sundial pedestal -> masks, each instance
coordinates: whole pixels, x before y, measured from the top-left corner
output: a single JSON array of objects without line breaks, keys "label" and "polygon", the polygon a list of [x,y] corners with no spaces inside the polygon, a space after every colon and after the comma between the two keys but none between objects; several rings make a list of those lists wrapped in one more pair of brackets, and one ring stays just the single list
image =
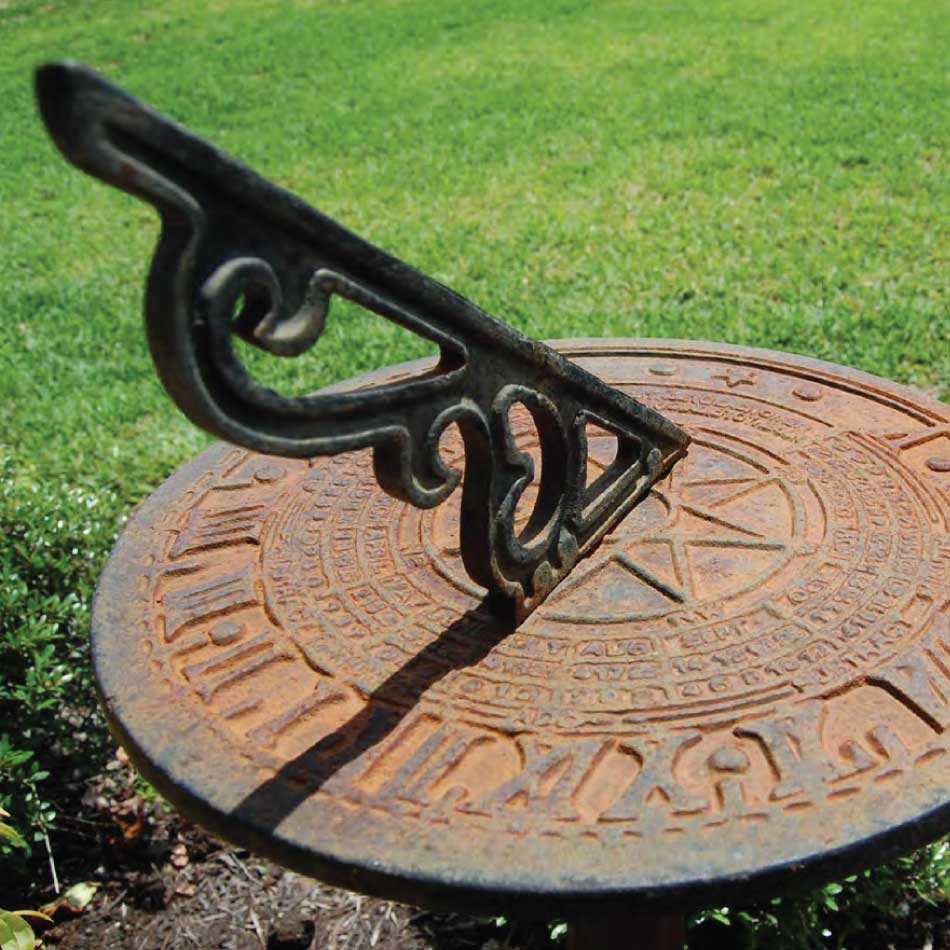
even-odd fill
[{"label": "sundial pedestal", "polygon": [[[950,410],[921,394],[854,371],[777,353],[701,343],[593,340],[556,343],[558,350],[610,384],[658,407],[694,436],[688,454],[524,622],[515,625],[492,614],[465,572],[458,551],[456,500],[425,512],[392,499],[376,485],[366,452],[312,460],[276,459],[219,443],[180,470],[134,513],[103,576],[95,610],[93,653],[107,714],[139,767],[186,813],[220,833],[301,872],[358,890],[423,904],[513,915],[571,918],[575,949],[647,941],[646,916],[621,925],[625,913],[655,914],[654,947],[674,947],[681,934],[669,912],[775,895],[793,884],[826,881],[915,846],[946,830],[950,709],[950,538],[948,532]],[[590,435],[590,476],[610,462],[610,438]],[[533,448],[530,422],[514,419],[519,446]],[[461,445],[447,434],[441,449],[450,462],[460,461]],[[408,371],[399,366],[364,381],[377,383]]]},{"label": "sundial pedestal", "polygon": [[569,924],[567,938],[567,950],[682,950],[686,940],[686,921],[682,915],[618,913]]}]

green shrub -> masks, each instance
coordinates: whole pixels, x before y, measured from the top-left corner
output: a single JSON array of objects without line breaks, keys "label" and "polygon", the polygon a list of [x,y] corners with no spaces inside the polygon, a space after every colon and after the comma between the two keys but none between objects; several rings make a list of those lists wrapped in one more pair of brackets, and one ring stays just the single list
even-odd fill
[{"label": "green shrub", "polygon": [[[865,933],[877,927],[900,930],[903,918],[911,918],[909,925],[918,931],[926,906],[945,902],[950,896],[950,842],[944,840],[885,865],[864,871],[832,884],[796,895],[781,897],[745,908],[725,907],[704,911],[693,920],[693,934],[701,939],[691,939],[690,945],[702,950],[702,935],[717,924],[730,928],[729,946],[739,950],[840,950],[862,947]],[[919,946],[925,945],[922,935]]]},{"label": "green shrub", "polygon": [[29,859],[32,843],[43,840],[44,832],[55,825],[60,792],[46,794],[46,780],[55,771],[57,790],[90,773],[98,763],[106,734],[97,712],[87,651],[90,602],[96,579],[115,536],[123,506],[115,491],[94,492],[69,484],[37,484],[16,473],[11,459],[0,461],[0,648],[0,807],[6,807],[19,829],[30,829],[21,846],[7,838],[0,841],[4,864],[15,867]]}]

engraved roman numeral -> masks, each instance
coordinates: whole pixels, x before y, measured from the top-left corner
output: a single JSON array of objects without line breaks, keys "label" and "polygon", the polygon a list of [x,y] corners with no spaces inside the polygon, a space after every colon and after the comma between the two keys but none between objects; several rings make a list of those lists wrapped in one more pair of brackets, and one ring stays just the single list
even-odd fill
[{"label": "engraved roman numeral", "polygon": [[950,615],[944,612],[938,615],[931,631],[918,648],[903,655],[868,679],[870,683],[883,687],[899,699],[937,732],[942,732],[950,723]]},{"label": "engraved roman numeral", "polygon": [[230,648],[218,652],[210,659],[184,667],[183,672],[196,691],[207,704],[219,690],[242,681],[252,674],[273,663],[293,659],[292,654],[275,643],[270,634],[262,633]]},{"label": "engraved roman numeral", "polygon": [[297,724],[313,716],[325,708],[347,701],[348,695],[344,689],[329,679],[323,678],[318,681],[312,693],[292,705],[284,711],[247,732],[248,740],[270,748],[286,732]]},{"label": "engraved roman numeral", "polygon": [[258,598],[254,586],[251,568],[246,567],[231,574],[211,576],[184,588],[178,588],[165,592],[161,599],[165,615],[165,642],[172,642],[189,626],[258,603]]},{"label": "engraved roman numeral", "polygon": [[601,821],[623,821],[636,819],[642,816],[650,799],[658,794],[668,803],[671,810],[687,814],[701,812],[709,807],[709,800],[690,792],[680,784],[674,775],[673,770],[679,755],[703,739],[699,732],[668,734],[652,744],[647,738],[624,740],[618,749],[623,752],[636,758],[640,766],[637,775],[620,796],[601,816]]},{"label": "engraved roman numeral", "polygon": [[215,548],[243,544],[259,544],[261,531],[269,507],[263,504],[246,504],[210,509],[190,509],[186,524],[180,532],[170,552],[171,558],[177,558],[185,554]]},{"label": "engraved roman numeral", "polygon": [[524,761],[519,773],[479,799],[464,803],[461,810],[491,815],[500,808],[517,803],[525,804],[529,812],[536,807],[555,820],[576,821],[579,817],[573,800],[586,778],[610,747],[610,743],[597,739],[578,740],[553,748],[534,739],[522,739],[519,743]]},{"label": "engraved roman numeral", "polygon": [[425,806],[433,801],[432,793],[435,786],[460,764],[471,750],[492,740],[484,735],[443,725],[425,740],[398,769],[391,780],[384,785],[380,795],[386,798],[397,798]]},{"label": "engraved roman numeral", "polygon": [[755,720],[735,729],[734,734],[738,737],[752,737],[761,743],[772,766],[779,778],[769,797],[774,801],[783,800],[802,793],[812,800],[822,797],[824,782],[836,775],[835,769],[821,742],[820,723],[824,704],[818,700],[811,700],[797,707],[793,714]]}]

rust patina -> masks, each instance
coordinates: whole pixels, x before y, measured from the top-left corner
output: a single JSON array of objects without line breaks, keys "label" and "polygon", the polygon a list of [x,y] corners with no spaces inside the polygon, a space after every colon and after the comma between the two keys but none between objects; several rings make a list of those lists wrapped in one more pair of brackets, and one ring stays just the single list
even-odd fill
[{"label": "rust patina", "polygon": [[[693,436],[688,454],[521,625],[491,612],[459,559],[456,500],[424,512],[386,494],[376,483],[367,451],[308,460],[277,459],[219,443],[177,472],[132,517],[102,578],[94,616],[94,660],[108,717],[143,772],[186,813],[222,835],[308,874],[351,888],[408,900],[525,915],[698,906],[773,892],[875,863],[946,831],[950,708],[950,410],[922,394],[842,367],[765,351],[702,343],[592,340],[553,344],[581,368],[674,420]],[[611,462],[611,436],[589,436],[591,476]],[[537,432],[526,414],[512,420],[520,448],[536,451]],[[440,445],[447,462],[462,464],[461,440],[449,429]],[[379,383],[407,371],[399,366],[361,381]]]}]

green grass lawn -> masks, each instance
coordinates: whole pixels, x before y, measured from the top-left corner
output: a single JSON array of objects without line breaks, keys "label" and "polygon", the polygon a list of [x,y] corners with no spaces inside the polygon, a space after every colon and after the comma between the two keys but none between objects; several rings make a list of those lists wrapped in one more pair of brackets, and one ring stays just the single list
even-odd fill
[{"label": "green grass lawn", "polygon": [[[44,137],[33,106],[29,71],[40,61],[66,56],[87,61],[341,221],[534,336],[643,335],[713,339],[812,354],[950,394],[950,9],[946,4],[725,2],[449,2],[165,3],[147,13],[131,1],[84,0],[80,3],[0,3],[0,85],[3,95],[0,180],[0,398],[5,409],[3,438],[27,477],[116,484],[131,501],[203,443],[164,397],[150,369],[139,318],[142,282],[157,229],[151,210],[86,178],[64,163]],[[269,373],[298,391],[421,352],[423,345],[340,307],[313,358],[284,363]]]},{"label": "green grass lawn", "polygon": [[[777,348],[840,362],[950,396],[950,11],[948,3],[692,0],[676,3],[557,0],[348,0],[133,3],[129,0],[0,3],[0,313],[0,457],[5,458],[0,566],[9,576],[50,575],[28,542],[33,529],[56,554],[59,583],[25,587],[23,598],[0,601],[0,700],[32,705],[42,690],[25,659],[50,643],[48,666],[54,670],[71,635],[82,636],[88,589],[105,555],[113,526],[97,522],[85,536],[76,498],[101,497],[105,511],[124,511],[207,441],[174,410],[151,369],[140,318],[143,281],[158,228],[151,210],[68,167],[44,135],[32,100],[31,69],[61,56],[85,61],[324,211],[534,337],[621,335],[696,338]],[[298,361],[254,361],[272,382],[298,392],[427,351],[423,342],[338,303],[316,351]],[[37,631],[25,648],[15,628],[26,610],[57,617],[71,584],[81,593],[69,619]],[[84,567],[67,563],[79,544]]]}]

